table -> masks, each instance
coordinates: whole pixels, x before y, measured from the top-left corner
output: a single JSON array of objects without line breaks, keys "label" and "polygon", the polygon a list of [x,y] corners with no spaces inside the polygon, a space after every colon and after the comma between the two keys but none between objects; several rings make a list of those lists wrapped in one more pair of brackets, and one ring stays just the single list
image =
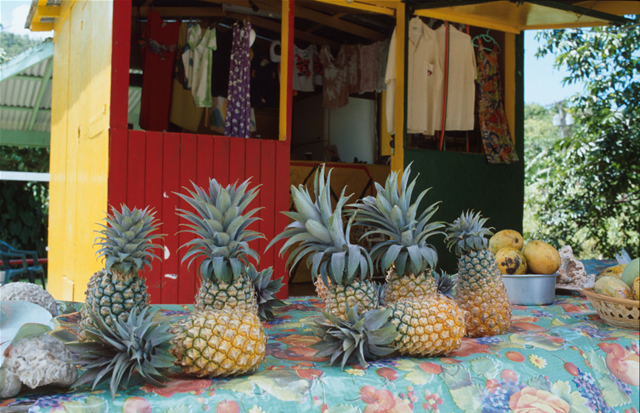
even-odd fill
[{"label": "table", "polygon": [[[308,326],[321,316],[322,304],[315,296],[287,299],[287,306],[277,311],[277,319],[264,325],[269,337],[266,360],[255,374],[224,380],[195,379],[178,375],[164,388],[138,384],[118,393],[112,401],[106,384],[91,392],[86,389],[72,393],[24,394],[20,399],[0,400],[0,408],[23,402],[34,402],[29,411],[36,413],[55,412],[89,413],[138,412],[194,413],[201,412],[326,412],[330,413],[439,411],[444,412],[533,412],[539,403],[553,412],[638,412],[640,396],[638,385],[639,332],[612,328],[603,323],[585,298],[576,295],[558,297],[554,305],[542,307],[514,306],[512,324],[508,334],[489,338],[464,339],[461,348],[444,358],[393,358],[375,362],[366,370],[352,364],[343,371],[338,367],[324,367],[325,360],[314,357],[315,350],[308,347],[317,341]],[[79,303],[60,303],[64,314],[56,318],[56,335],[65,340],[73,339],[79,316]],[[159,322],[174,321],[189,314],[193,306],[179,305],[158,305],[155,316]]]}]

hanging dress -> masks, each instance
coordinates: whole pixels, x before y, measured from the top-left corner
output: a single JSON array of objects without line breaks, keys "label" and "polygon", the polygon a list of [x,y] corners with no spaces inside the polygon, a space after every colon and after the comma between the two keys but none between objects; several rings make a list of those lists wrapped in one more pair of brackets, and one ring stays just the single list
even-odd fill
[{"label": "hanging dress", "polygon": [[479,44],[477,55],[478,79],[480,85],[479,90],[479,123],[484,149],[489,163],[505,163],[509,164],[519,160],[514,147],[509,131],[502,98],[502,89],[498,64],[496,43],[490,52],[486,52],[481,40],[479,39]]},{"label": "hanging dress", "polygon": [[251,25],[248,21],[243,27],[236,23],[233,27],[233,40],[229,75],[228,96],[225,123],[225,136],[250,138],[251,119],[250,100],[250,37]]}]

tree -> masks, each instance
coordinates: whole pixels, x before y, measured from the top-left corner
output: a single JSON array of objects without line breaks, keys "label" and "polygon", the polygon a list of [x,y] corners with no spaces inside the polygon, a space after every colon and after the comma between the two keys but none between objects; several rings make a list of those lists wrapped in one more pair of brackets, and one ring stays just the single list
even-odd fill
[{"label": "tree", "polygon": [[542,32],[538,36],[547,42],[538,52],[538,57],[551,53],[556,54],[556,67],[564,66],[569,72],[564,83],[585,82],[585,92],[571,98],[569,108],[575,120],[572,135],[556,142],[549,153],[548,163],[552,168],[548,176],[538,175],[536,179],[539,186],[545,189],[537,216],[538,222],[545,223],[537,229],[536,237],[548,240],[557,245],[569,244],[582,255],[611,257],[623,248],[633,256],[640,256],[640,148],[640,56],[640,19],[636,15],[631,23],[621,26],[607,26],[590,29],[570,29]]}]

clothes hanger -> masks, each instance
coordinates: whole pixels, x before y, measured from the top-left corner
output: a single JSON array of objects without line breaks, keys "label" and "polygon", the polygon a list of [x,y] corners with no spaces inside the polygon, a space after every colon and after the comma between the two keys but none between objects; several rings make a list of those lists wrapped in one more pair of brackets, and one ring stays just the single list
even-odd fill
[{"label": "clothes hanger", "polygon": [[[489,35],[490,29],[488,29],[486,34],[483,34],[476,36],[472,39],[472,43],[474,47],[479,47],[479,45],[475,43],[476,39],[478,39],[483,42],[486,42],[490,44],[492,43],[496,45],[498,49],[498,53],[501,53],[501,48],[497,41],[492,37]],[[483,49],[487,51],[492,51],[492,49],[483,46]]]}]

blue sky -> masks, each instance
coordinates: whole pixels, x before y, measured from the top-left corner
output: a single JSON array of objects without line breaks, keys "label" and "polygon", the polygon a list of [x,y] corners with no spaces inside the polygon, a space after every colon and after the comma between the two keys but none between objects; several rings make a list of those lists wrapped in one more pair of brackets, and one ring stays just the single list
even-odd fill
[{"label": "blue sky", "polygon": [[[538,43],[534,38],[536,31],[525,31],[525,103],[536,103],[547,106],[564,99],[582,90],[582,85],[572,85],[563,87],[561,83],[562,78],[566,75],[566,71],[553,69],[554,57],[548,55],[541,59],[536,59],[535,54],[538,48]],[[42,38],[51,37],[53,33],[32,33],[24,27],[31,0],[0,0],[0,22],[6,30],[20,34],[27,34],[33,37]]]}]

